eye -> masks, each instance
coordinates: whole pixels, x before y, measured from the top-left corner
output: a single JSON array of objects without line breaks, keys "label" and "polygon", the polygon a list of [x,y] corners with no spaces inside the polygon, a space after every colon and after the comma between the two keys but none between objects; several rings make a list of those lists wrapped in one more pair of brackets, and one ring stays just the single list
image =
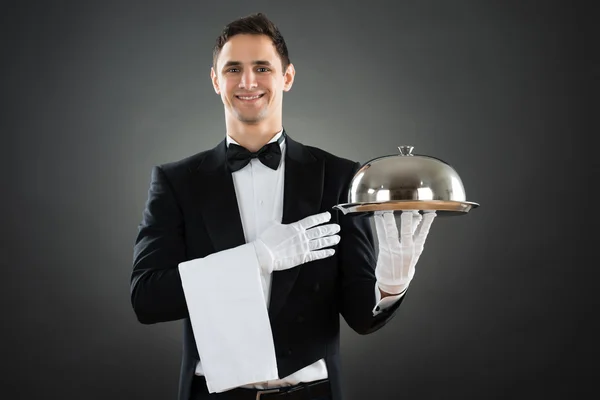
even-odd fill
[{"label": "eye", "polygon": [[237,68],[230,68],[225,71],[227,72],[239,72],[239,69]]},{"label": "eye", "polygon": [[258,70],[260,72],[269,72],[270,70],[269,68],[263,67],[259,67]]}]

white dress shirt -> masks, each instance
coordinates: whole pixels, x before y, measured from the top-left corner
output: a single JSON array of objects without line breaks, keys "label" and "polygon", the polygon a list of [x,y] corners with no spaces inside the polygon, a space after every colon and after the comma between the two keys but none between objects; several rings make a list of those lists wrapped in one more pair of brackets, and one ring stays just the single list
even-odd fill
[{"label": "white dress shirt", "polygon": [[[284,180],[286,144],[285,139],[281,144],[282,156],[278,170],[273,170],[264,165],[256,158],[250,160],[249,164],[232,174],[242,224],[246,243],[254,241],[261,232],[273,221],[281,222],[283,211]],[[328,377],[327,367],[324,359],[321,359],[286,377],[242,386],[244,387],[262,389],[294,385],[303,382],[307,382],[324,379]],[[376,303],[373,308],[374,316],[395,302],[403,295],[391,296],[381,299],[379,290],[375,284]],[[260,268],[260,274],[262,289],[267,307],[269,303],[271,283],[271,274],[265,273]],[[196,375],[204,375],[201,361],[198,362],[195,371]],[[282,134],[282,129],[269,143],[277,141]],[[228,145],[232,143],[239,144],[227,135],[226,140]],[[256,260],[251,263],[256,265]]]}]

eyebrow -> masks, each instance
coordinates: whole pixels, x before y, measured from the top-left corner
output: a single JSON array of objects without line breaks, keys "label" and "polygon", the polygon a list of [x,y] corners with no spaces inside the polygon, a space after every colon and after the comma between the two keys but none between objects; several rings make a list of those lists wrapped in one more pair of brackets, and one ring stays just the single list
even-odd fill
[{"label": "eyebrow", "polygon": [[[271,66],[271,64],[269,61],[263,60],[255,60],[250,64],[255,65],[262,65]],[[224,68],[226,67],[237,66],[241,66],[242,64],[242,62],[238,61],[227,61],[224,66]]]}]

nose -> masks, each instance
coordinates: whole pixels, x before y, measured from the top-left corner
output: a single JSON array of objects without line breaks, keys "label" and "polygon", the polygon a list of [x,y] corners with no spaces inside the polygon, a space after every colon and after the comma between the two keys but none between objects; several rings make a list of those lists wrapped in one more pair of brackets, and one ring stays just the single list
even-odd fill
[{"label": "nose", "polygon": [[244,71],[241,76],[241,79],[239,84],[239,88],[244,89],[251,89],[257,87],[256,76],[253,70],[249,69]]}]

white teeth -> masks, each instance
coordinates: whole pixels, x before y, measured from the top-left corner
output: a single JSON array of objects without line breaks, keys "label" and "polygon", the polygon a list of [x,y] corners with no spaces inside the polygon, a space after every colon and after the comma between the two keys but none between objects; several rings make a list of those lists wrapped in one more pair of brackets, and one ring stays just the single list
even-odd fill
[{"label": "white teeth", "polygon": [[254,96],[239,96],[237,97],[243,100],[251,100],[256,99],[260,97],[261,97],[261,95],[258,95]]}]

